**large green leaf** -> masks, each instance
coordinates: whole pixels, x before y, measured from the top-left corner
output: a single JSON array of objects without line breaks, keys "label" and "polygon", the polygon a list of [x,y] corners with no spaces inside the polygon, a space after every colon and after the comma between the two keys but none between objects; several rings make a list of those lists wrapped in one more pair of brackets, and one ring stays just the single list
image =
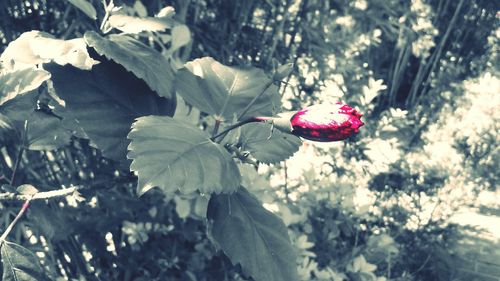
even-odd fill
[{"label": "large green leaf", "polygon": [[127,147],[129,143],[126,137],[135,118],[147,115],[173,115],[175,108],[175,100],[168,100],[158,96],[142,81],[116,63],[102,59],[102,62],[90,71],[83,71],[70,66],[63,67],[53,64],[44,66],[52,75],[52,79],[57,95],[63,99],[66,107],[64,111],[58,112],[63,118],[76,119],[85,133],[103,152],[104,156],[117,161],[126,160]]},{"label": "large green leaf", "polygon": [[42,83],[50,78],[50,73],[44,70],[40,69],[30,68],[4,73],[0,77],[0,105],[13,98],[19,95],[33,90],[39,87]]},{"label": "large green leaf", "polygon": [[208,56],[188,63],[176,73],[176,91],[189,103],[195,106],[206,113],[213,114],[228,120],[233,120],[234,115],[242,114],[246,107],[256,98],[249,110],[240,119],[253,116],[272,116],[280,107],[280,96],[278,92],[278,88],[273,84],[271,79],[261,70],[253,67],[231,67],[223,65]]},{"label": "large green leaf", "polygon": [[230,154],[219,144],[212,142],[209,135],[189,123],[168,117],[153,116],[141,117],[133,124],[132,129],[128,137],[132,140],[129,149],[128,157],[132,159],[131,170],[138,172],[138,193],[142,194],[156,185],[169,194],[179,189],[184,193],[191,193],[197,190],[205,193],[220,192],[232,192],[239,186],[241,179],[238,169]]},{"label": "large green leaf", "polygon": [[49,280],[43,271],[38,259],[31,251],[19,245],[6,241],[4,241],[0,246],[0,250],[3,270],[2,281],[40,281]]},{"label": "large green leaf", "polygon": [[289,239],[287,230],[281,219],[264,208],[257,199],[244,188],[240,188],[236,193],[213,195],[210,200],[207,213],[207,217],[211,223],[210,228],[212,238],[231,260],[235,264],[239,263],[246,274],[252,276],[254,280],[265,281],[293,281],[298,279],[295,253]]},{"label": "large green leaf", "polygon": [[302,142],[299,138],[293,135],[284,133],[277,129],[272,129],[272,125],[265,123],[251,123],[245,125],[241,128],[240,141],[241,148],[250,152],[255,158],[264,163],[274,163],[282,161],[288,158],[297,152]]},{"label": "large green leaf", "polygon": [[90,31],[85,33],[84,37],[89,46],[93,47],[98,53],[120,64],[146,82],[150,88],[157,92],[161,97],[172,98],[173,92],[173,80],[174,74],[172,68],[166,58],[152,48],[145,45],[139,41],[131,37],[123,35],[111,35],[107,38],[102,37],[94,32]]}]

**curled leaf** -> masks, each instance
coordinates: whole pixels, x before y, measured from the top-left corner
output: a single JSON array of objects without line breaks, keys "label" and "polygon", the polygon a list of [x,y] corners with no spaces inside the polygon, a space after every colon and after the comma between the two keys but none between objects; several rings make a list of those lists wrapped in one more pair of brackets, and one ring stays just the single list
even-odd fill
[{"label": "curled leaf", "polygon": [[24,33],[15,40],[10,43],[4,52],[0,57],[0,61],[6,66],[15,69],[30,67],[39,64],[53,61],[61,65],[69,64],[81,69],[89,70],[94,65],[100,63],[91,58],[87,51],[85,41],[81,38],[66,40],[57,39],[53,36],[45,32],[35,30]]}]

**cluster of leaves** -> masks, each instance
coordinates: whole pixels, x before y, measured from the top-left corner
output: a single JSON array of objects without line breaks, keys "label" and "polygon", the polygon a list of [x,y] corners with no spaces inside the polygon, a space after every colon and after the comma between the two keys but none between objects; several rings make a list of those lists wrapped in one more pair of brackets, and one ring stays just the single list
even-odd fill
[{"label": "cluster of leaves", "polygon": [[[159,187],[168,197],[179,191],[183,195],[209,196],[206,214],[212,240],[235,264],[239,264],[245,274],[259,280],[297,280],[294,252],[285,227],[278,217],[268,211],[242,185],[238,163],[261,161],[265,163],[280,162],[294,153],[301,143],[298,138],[278,133],[273,135],[268,125],[262,124],[243,128],[234,136],[221,143],[225,136],[213,139],[219,128],[252,116],[272,116],[280,110],[280,96],[275,81],[261,70],[253,67],[228,67],[208,57],[192,61],[180,70],[171,65],[172,54],[182,45],[185,35],[174,37],[167,57],[128,34],[115,34],[104,37],[93,31],[86,32],[82,38],[60,40],[45,32],[29,31],[10,43],[0,58],[3,66],[2,102],[0,109],[5,124],[4,139],[13,138],[20,142],[18,163],[24,150],[54,150],[68,145],[76,139],[86,139],[107,158],[138,175],[137,192],[140,196],[153,187]],[[171,18],[172,8],[166,7],[154,18],[113,14],[120,9],[111,3],[105,7],[108,18],[104,19],[101,30],[105,33],[114,28],[130,33],[136,34],[146,31],[162,31],[169,28],[175,36],[175,23]],[[7,241],[2,246],[3,276],[6,281],[20,274],[43,274],[40,268],[23,270],[23,266],[32,262],[24,252],[14,251]],[[202,128],[179,118],[173,118],[176,106],[176,94],[215,121],[212,128]],[[95,12],[87,5],[75,5],[91,18],[95,18]],[[12,166],[10,185],[16,185],[15,174],[19,166]],[[213,129],[212,139],[207,131]],[[261,131],[267,132],[264,138]]]}]

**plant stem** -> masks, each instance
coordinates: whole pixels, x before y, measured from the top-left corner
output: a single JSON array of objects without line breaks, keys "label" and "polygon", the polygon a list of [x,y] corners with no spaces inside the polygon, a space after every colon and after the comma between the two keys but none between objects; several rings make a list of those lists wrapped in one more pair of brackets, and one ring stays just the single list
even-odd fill
[{"label": "plant stem", "polygon": [[212,134],[212,138],[214,138],[214,137],[217,133],[221,123],[221,120],[217,119],[216,119],[214,127]]},{"label": "plant stem", "polygon": [[215,135],[210,139],[213,141],[214,141],[219,137],[225,135],[230,131],[232,130],[248,123],[255,122],[260,122],[268,120],[267,118],[263,117],[252,117],[236,123],[230,126],[221,132]]},{"label": "plant stem", "polygon": [[16,224],[26,211],[29,207],[29,204],[34,195],[30,195],[30,197],[28,197],[22,206],[22,207],[14,219],[9,225],[6,229],[4,233],[0,236],[0,246],[2,245],[8,235],[12,230]]},{"label": "plant stem", "polygon": [[250,108],[257,100],[259,98],[264,94],[273,83],[272,79],[271,81],[268,82],[264,88],[261,93],[260,93],[251,100],[249,104],[245,107],[241,114],[240,113],[237,119],[238,120],[244,116],[248,111]]},{"label": "plant stem", "polygon": [[13,169],[10,180],[10,185],[14,185],[15,176],[20,164],[24,151],[27,142],[28,126],[28,122],[27,119],[24,123],[24,127],[21,138],[22,139],[22,143],[19,151],[16,157],[15,163]]},{"label": "plant stem", "polygon": [[10,185],[14,185],[14,181],[15,179],[16,173],[20,164],[20,162],[24,152],[24,146],[21,146],[19,151],[16,157],[15,163],[13,169],[10,180]]},{"label": "plant stem", "polygon": [[105,14],[101,23],[100,28],[101,32],[105,33],[103,34],[107,33],[107,30],[105,30],[105,26],[110,15],[110,10],[111,12],[112,7],[111,7],[107,4],[105,0],[102,0],[102,4],[103,4],[105,10]]},{"label": "plant stem", "polygon": [[290,203],[289,193],[288,184],[288,174],[287,161],[285,160],[283,161],[284,175],[284,184],[285,198],[287,203]]}]

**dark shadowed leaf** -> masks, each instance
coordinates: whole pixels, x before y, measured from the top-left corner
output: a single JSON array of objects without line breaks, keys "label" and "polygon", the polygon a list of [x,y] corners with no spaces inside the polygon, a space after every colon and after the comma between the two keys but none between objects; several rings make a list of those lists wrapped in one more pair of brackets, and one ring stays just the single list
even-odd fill
[{"label": "dark shadowed leaf", "polygon": [[241,128],[240,143],[243,150],[247,150],[258,160],[265,163],[274,163],[282,161],[292,156],[299,148],[302,142],[299,138],[293,135],[284,133],[277,129],[272,129],[271,124],[261,123],[251,123],[245,125]]},{"label": "dark shadowed leaf", "polygon": [[53,115],[41,111],[37,111],[37,92],[30,92],[23,95],[18,96],[4,103],[0,108],[0,112],[6,119],[7,123],[11,125],[17,132],[16,136],[20,143],[20,138],[23,134],[25,121],[27,124],[27,135],[26,139],[28,147],[27,148],[31,150],[52,150],[66,145],[70,142],[71,134],[63,125],[60,119]]},{"label": "dark shadowed leaf", "polygon": [[2,277],[2,281],[42,281],[49,280],[46,275],[45,275],[37,257],[29,250],[17,244],[6,241],[0,245],[3,272]]},{"label": "dark shadowed leaf", "polygon": [[129,142],[126,137],[135,118],[147,115],[173,115],[175,108],[175,101],[166,99],[158,96],[141,80],[114,62],[104,60],[90,71],[85,71],[69,66],[62,67],[54,64],[44,66],[52,75],[52,79],[57,95],[65,101],[66,110],[57,113],[68,119],[76,119],[85,133],[103,152],[104,156],[117,161],[126,160],[127,147]]},{"label": "dark shadowed leaf", "polygon": [[52,150],[64,146],[70,142],[71,134],[62,124],[61,120],[54,116],[41,112],[33,112],[28,122],[28,149],[33,150]]},{"label": "dark shadowed leaf", "polygon": [[227,120],[233,120],[234,115],[242,114],[247,105],[255,98],[265,91],[253,104],[247,112],[240,119],[247,117],[258,116],[272,116],[280,107],[280,97],[277,87],[272,84],[272,80],[261,70],[253,67],[231,67],[223,65],[208,56],[188,63],[176,73],[176,91],[189,103],[195,106],[204,112],[222,117]]},{"label": "dark shadowed leaf", "polygon": [[244,188],[240,188],[236,193],[212,195],[208,206],[207,217],[211,223],[210,228],[212,238],[231,260],[235,264],[240,264],[245,273],[260,281],[293,281],[298,279],[295,253],[289,239],[287,230],[281,219],[264,208],[258,200]]},{"label": "dark shadowed leaf", "polygon": [[84,37],[87,43],[92,47],[100,54],[120,64],[127,69],[146,82],[150,88],[157,92],[161,97],[172,98],[173,94],[173,78],[174,76],[172,68],[166,58],[152,48],[147,46],[131,37],[123,35],[111,35],[107,38],[102,37],[94,32],[87,32]]},{"label": "dark shadowed leaf", "polygon": [[153,116],[141,117],[133,124],[132,129],[128,137],[132,140],[129,149],[128,158],[133,159],[130,170],[138,172],[138,193],[142,194],[152,188],[157,186],[167,193],[172,193],[178,189],[184,193],[191,193],[197,190],[205,193],[220,192],[231,192],[237,189],[241,180],[238,168],[228,152],[219,144],[212,142],[208,134],[188,123],[168,117]]}]

